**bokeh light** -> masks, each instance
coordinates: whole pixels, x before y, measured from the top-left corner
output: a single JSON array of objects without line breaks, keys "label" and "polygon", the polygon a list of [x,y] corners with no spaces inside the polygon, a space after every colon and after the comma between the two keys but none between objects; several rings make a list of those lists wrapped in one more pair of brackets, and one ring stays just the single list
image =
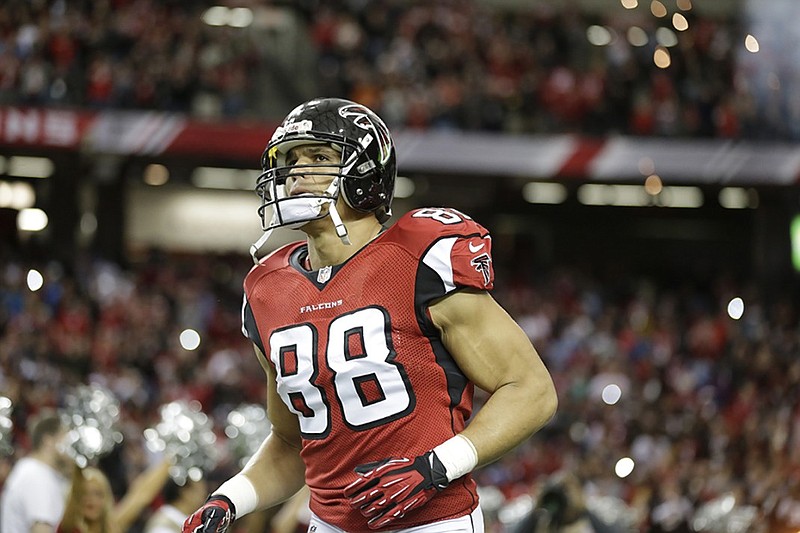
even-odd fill
[{"label": "bokeh light", "polygon": [[654,52],[653,60],[656,66],[660,68],[664,69],[668,68],[671,64],[671,57],[668,50],[660,45]]},{"label": "bokeh light", "polygon": [[630,475],[633,471],[635,467],[635,461],[629,457],[623,457],[616,462],[615,469],[615,474],[620,478],[624,478]]},{"label": "bokeh light", "polygon": [[744,300],[740,297],[735,297],[730,300],[727,307],[727,311],[730,318],[737,320],[743,316],[744,312]]},{"label": "bokeh light", "polygon": [[752,53],[756,53],[760,51],[760,46],[758,41],[752,34],[748,34],[745,39],[745,46],[746,50]]},{"label": "bokeh light", "polygon": [[181,332],[179,339],[181,346],[186,350],[192,351],[197,349],[200,345],[201,341],[201,338],[198,332],[192,329],[186,329]]},{"label": "bokeh light", "polygon": [[28,288],[31,292],[35,292],[39,290],[43,285],[44,281],[43,275],[38,271],[34,269],[28,271],[26,280]]},{"label": "bokeh light", "polygon": [[602,400],[608,405],[613,405],[617,403],[620,399],[622,395],[621,388],[616,384],[609,384],[604,387],[601,394]]}]

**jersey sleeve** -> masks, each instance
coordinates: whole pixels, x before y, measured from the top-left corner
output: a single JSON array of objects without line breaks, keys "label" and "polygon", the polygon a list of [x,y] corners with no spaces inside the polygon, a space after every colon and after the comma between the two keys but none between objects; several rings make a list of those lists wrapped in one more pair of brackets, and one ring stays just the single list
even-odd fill
[{"label": "jersey sleeve", "polygon": [[242,305],[242,332],[244,336],[252,341],[259,349],[262,353],[266,353],[265,348],[260,336],[252,309],[248,301],[246,292],[245,292]]},{"label": "jersey sleeve", "polygon": [[263,277],[267,275],[273,270],[279,268],[285,263],[285,259],[289,252],[300,243],[290,243],[274,251],[261,259],[257,265],[253,266],[245,277],[243,284],[243,299],[241,315],[243,335],[254,343],[263,354],[267,354],[264,344],[258,329],[252,306],[249,299],[252,293],[253,287],[260,282]]},{"label": "jersey sleeve", "polygon": [[421,247],[419,251],[419,266],[416,285],[416,294],[417,305],[425,306],[431,301],[458,289],[469,288],[481,290],[493,290],[494,274],[492,255],[492,239],[488,230],[464,214],[452,209],[442,208],[427,208],[414,211],[404,217],[404,224],[408,229],[408,233]]}]

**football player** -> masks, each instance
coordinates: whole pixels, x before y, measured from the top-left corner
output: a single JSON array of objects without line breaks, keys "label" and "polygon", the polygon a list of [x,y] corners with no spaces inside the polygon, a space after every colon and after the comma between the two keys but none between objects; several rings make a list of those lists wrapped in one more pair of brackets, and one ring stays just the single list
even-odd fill
[{"label": "football player", "polygon": [[[557,400],[551,377],[526,335],[490,295],[493,284],[492,242],[488,231],[463,213],[447,208],[423,208],[407,213],[388,228],[396,173],[395,149],[389,130],[377,115],[362,105],[342,99],[314,99],[293,109],[273,135],[262,158],[263,172],[257,182],[264,236],[250,250],[257,262],[244,281],[243,326],[267,375],[267,405],[273,431],[242,471],[221,485],[184,524],[185,533],[224,533],[238,516],[286,501],[306,483],[310,490],[311,530],[317,533],[382,531],[483,532],[482,515],[471,471],[504,455],[544,425],[555,412]],[[305,241],[289,244],[258,260],[257,253],[274,227],[300,228],[306,235]],[[474,385],[490,393],[487,401],[472,418]]]}]

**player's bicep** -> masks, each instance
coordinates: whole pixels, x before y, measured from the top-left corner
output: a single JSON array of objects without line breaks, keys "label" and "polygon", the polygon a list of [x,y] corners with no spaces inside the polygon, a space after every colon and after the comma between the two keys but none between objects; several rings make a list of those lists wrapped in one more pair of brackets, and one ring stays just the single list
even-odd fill
[{"label": "player's bicep", "polygon": [[429,307],[430,318],[441,334],[443,343],[466,376],[480,388],[492,392],[505,385],[538,379],[538,376],[548,376],[546,369],[526,334],[507,313],[486,291],[459,290],[439,300]]}]

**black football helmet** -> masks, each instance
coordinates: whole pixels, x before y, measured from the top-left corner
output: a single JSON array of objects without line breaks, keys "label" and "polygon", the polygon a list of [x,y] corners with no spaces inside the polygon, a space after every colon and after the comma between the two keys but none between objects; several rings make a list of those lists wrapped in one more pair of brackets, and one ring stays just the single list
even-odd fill
[{"label": "black football helmet", "polygon": [[[256,191],[262,200],[259,212],[264,230],[290,225],[295,227],[309,220],[331,215],[341,236],[346,240],[346,232],[335,209],[335,203],[340,194],[349,206],[358,212],[374,213],[381,224],[390,218],[397,169],[395,149],[389,130],[381,119],[367,107],[351,101],[337,98],[317,98],[297,106],[275,131],[262,156],[262,172],[257,181]],[[306,218],[293,216],[290,221],[281,208],[290,205],[292,198],[286,196],[284,186],[290,169],[299,167],[286,165],[286,155],[292,148],[306,144],[328,144],[341,153],[341,162],[337,165],[302,165],[305,174],[314,173],[316,167],[327,167],[318,174],[333,178],[331,185],[319,198],[319,205],[330,204],[328,213],[317,209],[315,213],[309,213]],[[337,169],[334,174],[330,170],[332,166]]]}]

